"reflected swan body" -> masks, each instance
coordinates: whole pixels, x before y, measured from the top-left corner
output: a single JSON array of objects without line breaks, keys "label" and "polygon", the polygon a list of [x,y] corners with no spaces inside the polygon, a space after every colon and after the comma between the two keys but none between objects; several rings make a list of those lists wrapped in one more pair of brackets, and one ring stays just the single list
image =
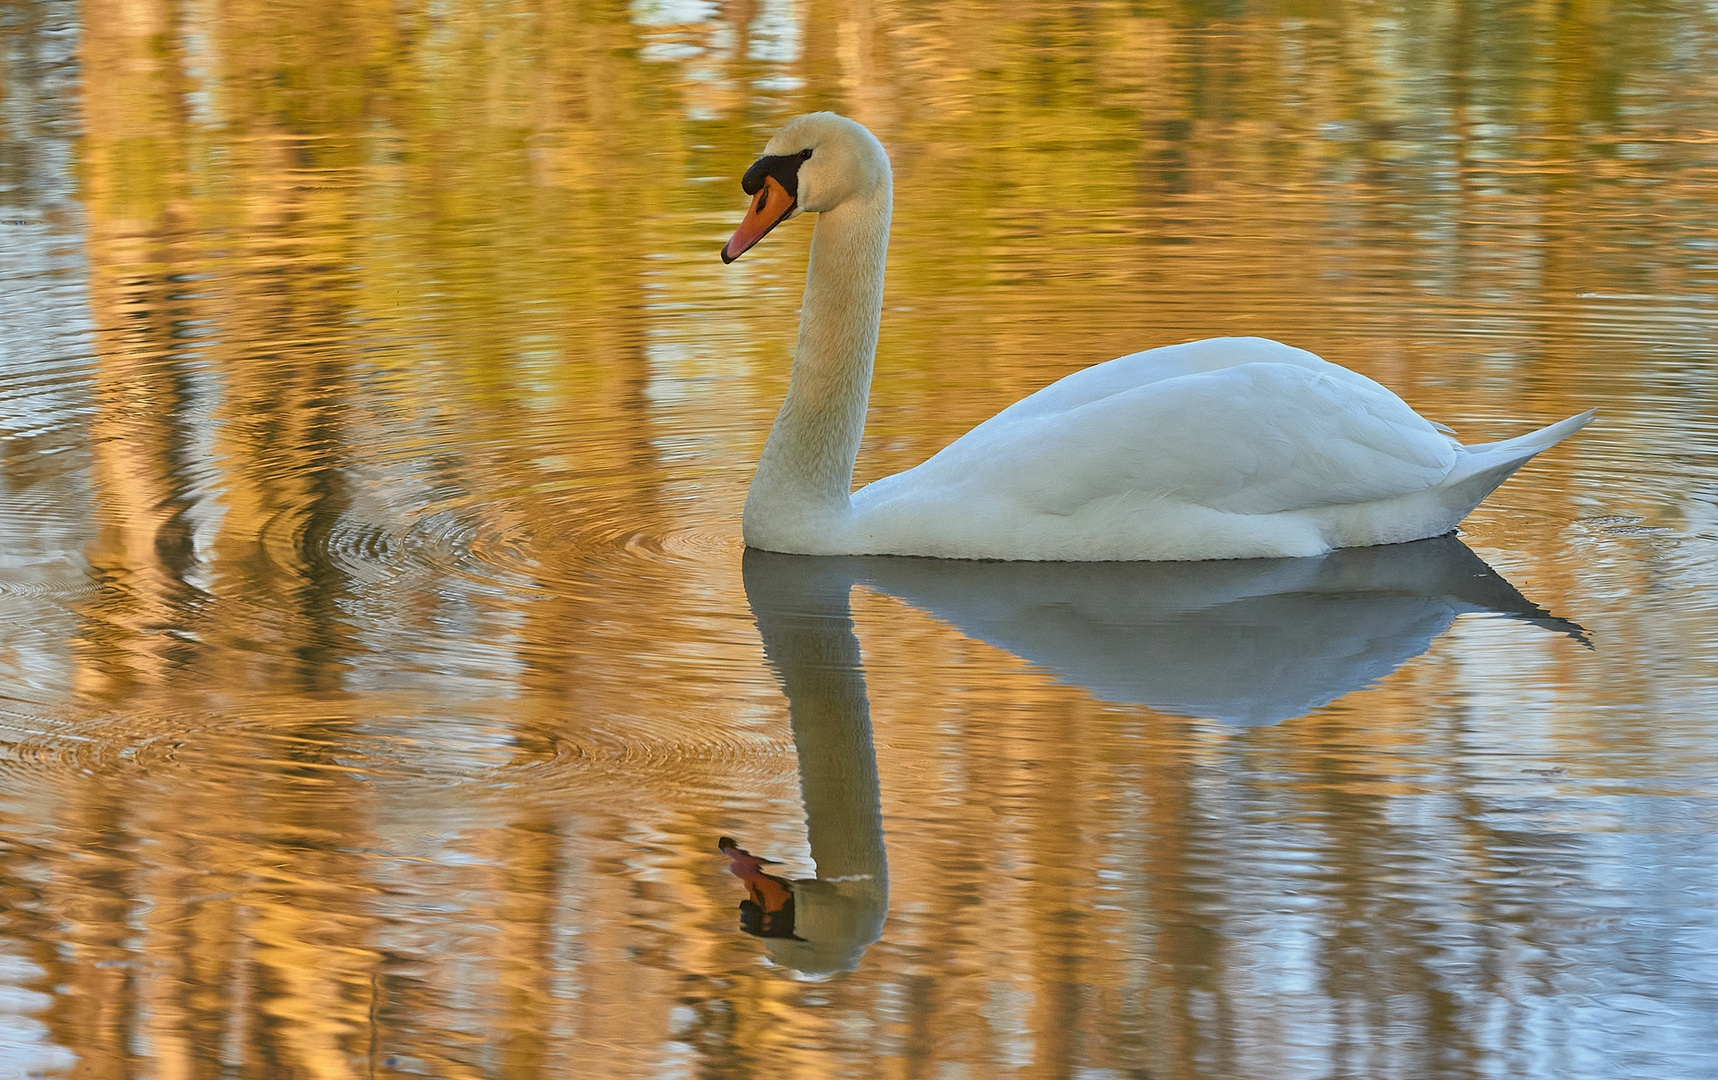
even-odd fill
[{"label": "reflected swan body", "polygon": [[1587,643],[1583,628],[1534,605],[1455,536],[1443,536],[1413,543],[1343,550],[1311,558],[1185,562],[1030,563],[877,557],[803,558],[751,550],[744,559],[748,593],[757,597],[794,590],[801,609],[823,604],[833,614],[821,626],[847,616],[846,591],[854,583],[897,598],[975,639],[1001,649],[1104,701],[1147,706],[1166,713],[1255,727],[1302,716],[1387,676],[1424,651],[1462,615],[1505,616]]},{"label": "reflected swan body", "polygon": [[996,414],[917,467],[850,491],[863,429],[880,320],[893,188],[888,156],[868,129],[832,113],[815,113],[792,120],[776,134],[742,181],[754,204],[721,255],[730,263],[778,224],[805,211],[817,212],[791,384],[763,451],[743,514],[746,545],[776,552],[823,555],[883,554],[1034,561],[1193,560],[1316,556],[1336,549],[1407,542],[1447,532],[1528,459],[1587,424],[1591,411],[1504,442],[1464,446],[1375,381],[1297,348],[1260,338],[1208,339],[1135,353],[1073,373]]}]

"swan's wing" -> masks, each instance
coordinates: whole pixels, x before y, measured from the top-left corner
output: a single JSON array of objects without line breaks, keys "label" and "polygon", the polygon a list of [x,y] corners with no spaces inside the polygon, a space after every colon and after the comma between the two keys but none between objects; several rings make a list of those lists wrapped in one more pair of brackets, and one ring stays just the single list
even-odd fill
[{"label": "swan's wing", "polygon": [[1386,499],[1438,484],[1456,464],[1456,445],[1381,385],[1338,366],[1307,367],[1277,363],[1253,363],[1175,377],[1105,396],[1070,411],[1005,420],[1001,413],[902,478],[919,473],[912,487],[968,499],[1004,499],[1026,510],[1066,516],[1100,500],[1141,498],[1182,502],[1232,513],[1259,514]]},{"label": "swan's wing", "polygon": [[1205,339],[1141,351],[1076,371],[1006,408],[986,423],[1008,423],[1069,412],[1112,396],[1155,383],[1192,374],[1201,374],[1245,364],[1268,363],[1286,364],[1311,370],[1345,370],[1310,353],[1269,339],[1254,337]]}]

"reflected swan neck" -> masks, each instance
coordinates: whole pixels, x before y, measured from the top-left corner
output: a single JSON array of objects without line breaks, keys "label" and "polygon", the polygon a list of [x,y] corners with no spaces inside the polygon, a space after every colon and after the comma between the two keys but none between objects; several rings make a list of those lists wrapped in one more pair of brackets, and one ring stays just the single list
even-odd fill
[{"label": "reflected swan neck", "polygon": [[882,830],[880,788],[861,651],[854,629],[849,596],[853,578],[841,560],[807,559],[756,550],[745,552],[742,573],[766,656],[779,678],[785,695],[797,753],[812,856],[820,879],[852,881],[857,889],[886,895],[887,867]]}]

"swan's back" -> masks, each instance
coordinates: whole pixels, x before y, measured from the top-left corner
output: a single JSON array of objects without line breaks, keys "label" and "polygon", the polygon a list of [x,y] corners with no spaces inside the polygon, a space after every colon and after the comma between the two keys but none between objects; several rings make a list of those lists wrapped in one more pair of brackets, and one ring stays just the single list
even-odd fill
[{"label": "swan's back", "polygon": [[1251,363],[1276,363],[1362,378],[1309,352],[1262,337],[1211,338],[1141,351],[1076,371],[1011,405],[974,429],[974,433],[991,424],[1008,423],[1064,413],[1120,393],[1179,376],[1209,372]]}]

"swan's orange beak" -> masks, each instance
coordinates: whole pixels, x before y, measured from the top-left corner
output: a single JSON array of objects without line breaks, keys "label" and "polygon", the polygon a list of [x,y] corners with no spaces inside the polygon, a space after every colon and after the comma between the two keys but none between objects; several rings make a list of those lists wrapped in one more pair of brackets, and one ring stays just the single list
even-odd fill
[{"label": "swan's orange beak", "polygon": [[774,227],[790,215],[797,205],[797,200],[773,177],[767,177],[754,196],[750,209],[728,242],[722,247],[721,256],[724,263],[731,263],[760,240]]}]

